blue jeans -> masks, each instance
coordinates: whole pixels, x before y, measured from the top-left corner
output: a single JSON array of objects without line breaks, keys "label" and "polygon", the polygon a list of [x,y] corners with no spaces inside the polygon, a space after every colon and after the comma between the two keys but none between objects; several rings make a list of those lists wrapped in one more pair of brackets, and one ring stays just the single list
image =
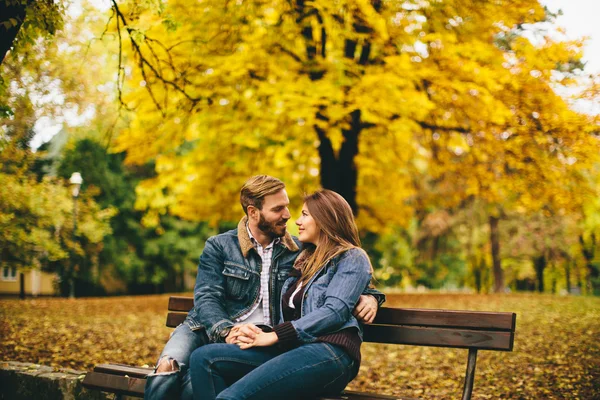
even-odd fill
[{"label": "blue jeans", "polygon": [[193,351],[209,342],[204,329],[195,330],[193,331],[185,324],[181,324],[174,330],[172,335],[163,350],[159,358],[158,364],[163,357],[174,359],[177,363],[179,367],[178,371],[159,373],[152,373],[148,375],[145,387],[144,399],[149,400],[180,399],[190,400],[193,398],[189,370],[189,358]]},{"label": "blue jeans", "polygon": [[194,351],[190,360],[191,381],[195,400],[287,399],[304,398],[315,396],[339,394],[358,372],[358,364],[342,348],[326,343],[309,343],[284,353],[275,346],[241,350],[237,345],[225,344],[209,344]]}]

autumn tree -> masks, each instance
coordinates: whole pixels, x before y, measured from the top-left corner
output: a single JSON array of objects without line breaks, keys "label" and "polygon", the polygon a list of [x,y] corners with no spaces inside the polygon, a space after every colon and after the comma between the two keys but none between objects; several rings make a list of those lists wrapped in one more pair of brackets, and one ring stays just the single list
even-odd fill
[{"label": "autumn tree", "polygon": [[[594,121],[571,110],[553,90],[554,85],[568,85],[581,66],[580,42],[555,42],[549,39],[529,40],[540,33],[535,24],[553,19],[536,0],[502,1],[387,2],[375,0],[343,0],[322,3],[301,1],[249,2],[114,2],[106,25],[96,24],[95,38],[115,38],[103,63],[89,63],[80,72],[102,75],[97,66],[115,62],[118,101],[128,125],[111,144],[114,151],[126,152],[128,164],[155,164],[155,173],[137,186],[137,207],[148,211],[144,222],[157,225],[164,214],[213,222],[236,219],[241,211],[235,200],[241,182],[253,173],[269,173],[284,178],[292,195],[321,186],[339,191],[352,205],[363,228],[383,235],[416,219],[421,227],[430,211],[449,209],[452,215],[475,204],[487,215],[496,291],[505,287],[500,257],[499,226],[504,216],[516,210],[568,212],[589,197],[589,184],[580,177],[595,164],[598,153]],[[66,48],[73,55],[83,52],[80,44]]]},{"label": "autumn tree", "polygon": [[62,27],[63,17],[63,3],[49,0],[5,0],[0,3],[0,65],[2,63],[10,49],[14,47],[18,47],[22,44],[26,45],[32,43],[39,37],[45,37],[53,35]]},{"label": "autumn tree", "polygon": [[34,127],[37,121],[44,116],[60,117],[59,109],[69,111],[77,108],[75,96],[79,92],[71,89],[78,86],[76,74],[69,75],[70,68],[66,68],[58,62],[50,64],[48,59],[59,60],[57,48],[41,41],[32,41],[21,42],[18,50],[5,58],[0,70],[3,81],[0,85],[0,99],[2,118],[0,125],[0,206],[0,246],[2,254],[0,260],[3,266],[15,267],[21,272],[31,268],[42,268],[56,272],[63,283],[73,281],[78,270],[81,277],[85,267],[76,261],[85,253],[92,259],[101,251],[103,238],[110,233],[109,221],[115,212],[111,207],[101,208],[88,193],[82,193],[79,200],[79,210],[76,223],[73,213],[73,201],[68,182],[41,172],[39,162],[43,156],[43,151],[35,152],[30,143],[36,134]]}]

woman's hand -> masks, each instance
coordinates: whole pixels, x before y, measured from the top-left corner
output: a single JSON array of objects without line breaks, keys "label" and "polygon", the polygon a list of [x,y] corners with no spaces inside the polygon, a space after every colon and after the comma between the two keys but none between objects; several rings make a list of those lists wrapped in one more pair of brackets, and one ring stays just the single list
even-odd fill
[{"label": "woman's hand", "polygon": [[237,343],[241,350],[248,349],[254,347],[265,347],[275,345],[278,341],[278,335],[274,332],[270,332],[266,333],[262,332],[255,335],[254,340],[247,337],[239,337]]},{"label": "woman's hand", "polygon": [[378,304],[377,300],[374,296],[370,295],[361,295],[353,311],[353,315],[361,322],[365,324],[371,324],[374,320],[378,310]]},{"label": "woman's hand", "polygon": [[263,332],[262,330],[253,324],[247,323],[249,324],[242,324],[234,326],[225,340],[226,343],[231,344],[236,344],[249,342],[253,341],[256,335]]}]

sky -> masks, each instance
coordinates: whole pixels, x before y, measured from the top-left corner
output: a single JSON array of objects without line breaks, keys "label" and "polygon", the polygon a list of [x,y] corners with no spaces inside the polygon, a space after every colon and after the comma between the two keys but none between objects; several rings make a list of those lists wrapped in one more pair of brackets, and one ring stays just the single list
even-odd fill
[{"label": "sky", "polygon": [[557,18],[556,24],[566,29],[567,38],[572,39],[580,38],[585,36],[589,37],[584,50],[584,59],[587,63],[585,69],[589,73],[600,73],[600,0],[542,0],[541,2],[554,12],[562,10],[563,14]]}]

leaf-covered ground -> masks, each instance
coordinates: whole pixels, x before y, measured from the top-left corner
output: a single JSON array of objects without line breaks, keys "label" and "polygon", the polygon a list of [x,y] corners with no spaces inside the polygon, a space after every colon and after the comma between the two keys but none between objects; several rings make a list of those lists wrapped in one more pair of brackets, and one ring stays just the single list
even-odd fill
[{"label": "leaf-covered ground", "polygon": [[[465,295],[427,294],[423,295],[389,295],[387,305],[398,307],[460,309],[517,312],[517,334],[513,353],[481,351],[478,358],[473,399],[600,399],[600,298],[527,295]],[[54,366],[88,369],[99,363],[114,362],[136,365],[152,365],[171,331],[164,326],[168,295],[154,296],[120,297],[70,300],[66,299],[0,300],[0,360],[24,361]],[[460,398],[468,351],[407,346],[365,344],[363,348],[363,363],[359,375],[349,388],[390,394],[437,399]]]}]

